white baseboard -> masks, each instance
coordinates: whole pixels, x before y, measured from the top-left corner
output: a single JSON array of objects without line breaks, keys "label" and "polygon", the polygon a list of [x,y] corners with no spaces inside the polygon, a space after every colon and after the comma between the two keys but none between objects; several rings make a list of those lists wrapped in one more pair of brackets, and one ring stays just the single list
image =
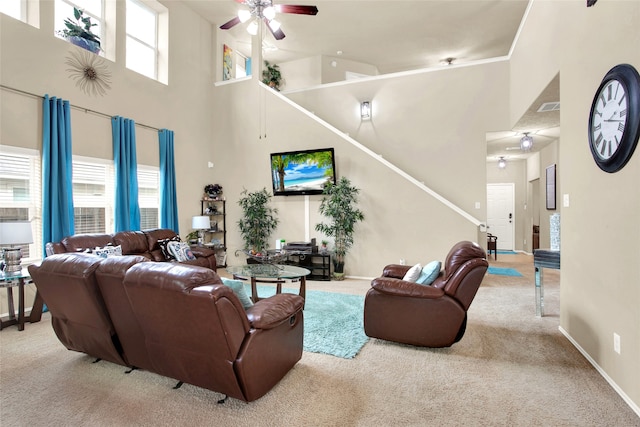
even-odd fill
[{"label": "white baseboard", "polygon": [[615,382],[592,358],[570,335],[569,333],[560,326],[557,328],[592,365],[620,396],[636,414],[640,417],[640,407],[632,401],[629,397]]}]

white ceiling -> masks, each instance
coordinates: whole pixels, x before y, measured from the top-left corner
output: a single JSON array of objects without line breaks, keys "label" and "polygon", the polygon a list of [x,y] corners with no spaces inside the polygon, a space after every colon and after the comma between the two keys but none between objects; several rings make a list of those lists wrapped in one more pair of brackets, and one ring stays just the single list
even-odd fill
[{"label": "white ceiling", "polygon": [[[529,0],[373,0],[274,0],[274,4],[316,5],[319,11],[316,16],[288,14],[278,14],[276,19],[282,23],[282,30],[287,37],[277,42],[270,34],[265,34],[265,43],[278,49],[263,51],[264,59],[276,63],[320,55],[338,57],[376,66],[381,74],[438,66],[447,58],[455,58],[456,64],[508,55],[527,7]],[[506,149],[518,145],[523,131],[530,131],[534,139],[534,152],[559,137],[559,112],[535,113],[541,102],[559,101],[558,81],[552,83],[513,129],[487,133],[488,160],[495,162],[500,155],[508,159],[523,158],[529,154]],[[245,6],[233,0],[180,0],[201,16],[218,27],[237,15],[237,11]],[[236,40],[236,49],[251,57],[251,37],[246,31],[246,22],[226,31]]]}]

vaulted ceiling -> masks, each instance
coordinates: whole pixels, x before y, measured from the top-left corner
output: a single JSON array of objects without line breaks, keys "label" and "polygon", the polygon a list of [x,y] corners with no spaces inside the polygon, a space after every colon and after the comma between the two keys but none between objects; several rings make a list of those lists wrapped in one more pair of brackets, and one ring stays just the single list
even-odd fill
[{"label": "vaulted ceiling", "polygon": [[[276,16],[286,37],[278,42],[268,33],[264,36],[263,55],[266,60],[276,63],[320,55],[346,59],[376,66],[380,74],[440,66],[449,58],[454,58],[454,64],[507,56],[516,37],[518,29],[527,9],[528,0],[292,0],[274,0],[274,4],[291,4],[316,5],[319,11],[316,16],[289,14],[280,14]],[[536,113],[541,103],[559,101],[559,84],[556,78],[513,129],[495,131],[487,134],[488,160],[496,160],[500,156],[511,158],[523,158],[530,154],[513,150],[526,130],[534,136],[534,152],[559,137],[559,111]],[[237,15],[238,10],[246,7],[233,0],[180,0],[194,11],[218,27]],[[226,31],[236,42],[234,47],[247,56],[251,56],[251,36],[246,32],[246,22]]]}]

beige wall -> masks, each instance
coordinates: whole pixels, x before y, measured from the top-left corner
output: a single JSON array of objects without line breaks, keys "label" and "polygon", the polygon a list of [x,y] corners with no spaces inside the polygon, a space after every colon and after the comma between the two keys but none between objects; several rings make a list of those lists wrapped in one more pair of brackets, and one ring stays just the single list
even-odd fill
[{"label": "beige wall", "polygon": [[[636,216],[640,209],[640,195],[636,189],[640,180],[640,157],[637,152],[623,170],[613,174],[602,172],[595,164],[588,148],[587,127],[590,106],[597,87],[608,70],[618,63],[630,63],[640,70],[640,30],[640,1],[602,1],[587,9],[583,1],[535,1],[511,61],[512,76],[511,99],[521,101],[511,109],[514,116],[532,101],[550,77],[560,70],[561,138],[559,145],[559,177],[562,184],[557,202],[562,206],[562,194],[570,197],[570,207],[561,207],[561,250],[562,254],[560,327],[622,394],[636,411],[640,414],[640,271],[637,266],[640,253],[640,224]],[[621,336],[621,355],[613,351],[613,333]],[[542,157],[540,161],[541,169],[554,159]],[[607,31],[593,31],[604,26]]]}]

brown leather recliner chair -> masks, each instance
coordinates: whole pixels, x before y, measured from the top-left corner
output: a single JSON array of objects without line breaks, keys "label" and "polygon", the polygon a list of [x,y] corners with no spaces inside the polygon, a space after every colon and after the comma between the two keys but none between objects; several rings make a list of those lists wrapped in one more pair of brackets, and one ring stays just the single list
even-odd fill
[{"label": "brown leather recliner chair", "polygon": [[218,275],[210,269],[174,263],[145,262],[134,265],[125,273],[124,286],[145,338],[145,344],[154,372],[187,383],[212,390],[248,402],[258,399],[278,383],[302,356],[303,342],[303,298],[293,294],[280,294],[261,300],[246,311],[229,286],[224,286]]},{"label": "brown leather recliner chair", "polygon": [[479,287],[488,268],[486,253],[478,244],[463,240],[452,247],[444,263],[444,268],[430,287],[402,280],[404,276],[411,266],[391,264],[385,267],[382,276],[373,280],[371,287],[365,298],[364,313],[364,327],[366,336],[413,345],[428,347],[448,347],[460,340],[466,331],[467,311]]},{"label": "brown leather recliner chair", "polygon": [[126,293],[123,281],[127,270],[132,266],[141,262],[148,262],[148,258],[138,255],[111,257],[102,260],[95,272],[98,285],[109,314],[122,347],[122,357],[128,366],[153,371],[145,343],[145,338]]},{"label": "brown leather recliner chair", "polygon": [[121,354],[122,349],[96,280],[95,272],[103,259],[92,255],[71,254],[55,254],[44,259],[41,265],[29,265],[28,270],[51,314],[53,328],[59,339],[67,349],[85,353],[91,356],[125,366],[127,365]]}]

